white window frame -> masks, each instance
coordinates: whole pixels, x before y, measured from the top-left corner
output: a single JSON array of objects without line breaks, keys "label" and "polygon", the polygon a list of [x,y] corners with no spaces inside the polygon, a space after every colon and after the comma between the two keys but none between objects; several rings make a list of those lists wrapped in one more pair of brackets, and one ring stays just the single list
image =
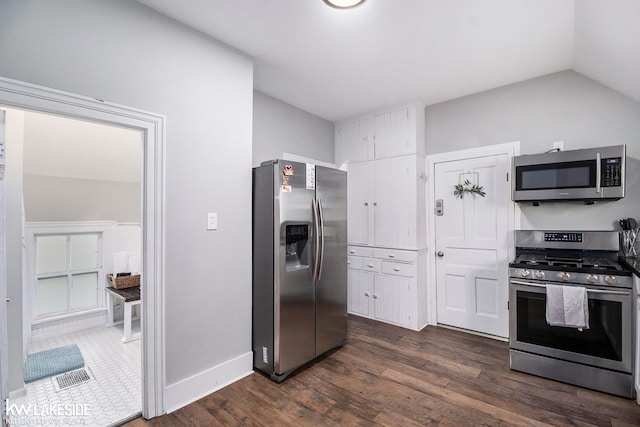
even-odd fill
[{"label": "white window frame", "polygon": [[[106,276],[106,272],[111,271],[112,259],[109,255],[114,252],[117,222],[108,221],[94,221],[88,222],[29,222],[25,223],[28,261],[29,283],[29,292],[31,303],[31,315],[32,325],[40,324],[106,310],[104,292]],[[52,276],[56,277],[71,274],[69,269],[63,274],[37,274],[37,238],[43,236],[69,236],[78,234],[98,234],[101,242],[101,255],[100,266],[96,269],[98,273],[97,306],[83,309],[71,310],[61,313],[38,315],[37,280],[43,276]],[[68,287],[67,292],[71,292]]]}]

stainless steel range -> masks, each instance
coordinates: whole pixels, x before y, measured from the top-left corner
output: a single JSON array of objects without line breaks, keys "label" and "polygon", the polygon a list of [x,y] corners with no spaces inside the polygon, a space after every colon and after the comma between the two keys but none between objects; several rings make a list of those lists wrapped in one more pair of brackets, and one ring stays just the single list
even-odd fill
[{"label": "stainless steel range", "polygon": [[[516,257],[510,265],[510,368],[516,370],[630,398],[634,396],[633,373],[635,344],[633,298],[633,283],[631,272],[618,262],[620,245],[619,233],[611,231],[542,231],[516,230]],[[546,315],[548,285],[560,285],[570,287],[585,287],[588,298],[588,328],[577,328],[548,325]]]}]

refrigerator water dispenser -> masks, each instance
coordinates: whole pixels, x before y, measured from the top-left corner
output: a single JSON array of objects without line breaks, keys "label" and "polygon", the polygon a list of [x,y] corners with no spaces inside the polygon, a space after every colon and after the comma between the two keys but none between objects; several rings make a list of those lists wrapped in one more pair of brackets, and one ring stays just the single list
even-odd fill
[{"label": "refrigerator water dispenser", "polygon": [[285,236],[286,240],[285,251],[286,251],[285,266],[285,271],[294,271],[309,268],[309,259],[307,245],[309,237],[309,225],[306,224],[285,225]]}]

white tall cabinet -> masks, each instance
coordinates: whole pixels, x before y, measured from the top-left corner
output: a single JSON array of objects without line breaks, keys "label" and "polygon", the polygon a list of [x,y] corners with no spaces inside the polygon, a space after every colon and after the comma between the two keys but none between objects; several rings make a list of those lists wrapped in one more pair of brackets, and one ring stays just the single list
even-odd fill
[{"label": "white tall cabinet", "polygon": [[427,321],[426,278],[426,229],[424,152],[424,106],[418,103],[410,103],[336,124],[335,146],[336,164],[348,164],[348,212],[349,278],[348,309],[350,313],[418,330],[425,326]]}]

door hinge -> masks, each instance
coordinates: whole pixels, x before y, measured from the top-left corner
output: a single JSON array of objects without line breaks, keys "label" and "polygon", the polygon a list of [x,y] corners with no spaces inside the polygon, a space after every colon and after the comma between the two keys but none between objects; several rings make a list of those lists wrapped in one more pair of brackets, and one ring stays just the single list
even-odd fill
[{"label": "door hinge", "polygon": [[506,180],[508,183],[509,179],[509,174],[507,171],[506,176]]}]

